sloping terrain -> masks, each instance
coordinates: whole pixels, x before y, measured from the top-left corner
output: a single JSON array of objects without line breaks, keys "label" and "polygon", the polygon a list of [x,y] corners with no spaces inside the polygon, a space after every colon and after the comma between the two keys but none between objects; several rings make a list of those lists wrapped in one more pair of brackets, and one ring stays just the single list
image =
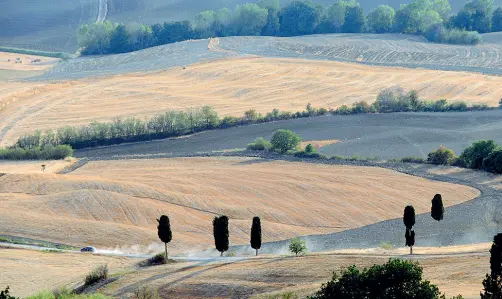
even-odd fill
[{"label": "sloping terrain", "polygon": [[[147,285],[159,289],[160,294],[165,298],[266,298],[258,295],[265,293],[280,293],[286,291],[292,291],[303,296],[309,295],[318,290],[320,286],[332,277],[332,271],[338,271],[354,264],[360,267],[366,267],[387,262],[389,257],[385,255],[365,255],[367,256],[321,254],[302,257],[262,257],[233,262],[232,261],[213,263],[209,261],[203,261],[196,263],[182,263],[140,270],[122,277],[117,281],[104,287],[99,291],[119,298],[130,295],[138,286]],[[474,254],[470,255],[434,256],[425,257],[417,256],[410,259],[418,261],[424,269],[424,277],[439,287],[441,291],[450,296],[461,294],[466,298],[479,298],[479,292],[482,286],[481,282],[489,268],[489,258],[487,254]],[[408,256],[398,256],[406,259]]]},{"label": "sloping terrain", "polygon": [[465,71],[500,75],[502,63],[502,45],[497,43],[472,46],[437,44],[428,42],[422,37],[400,34],[328,34],[293,37],[228,37],[216,39],[210,46],[207,40],[188,41],[160,46],[130,53],[106,56],[77,58],[60,64],[35,80],[62,80],[104,75],[158,70],[195,63],[203,60],[240,55],[256,55],[266,57],[297,58],[341,61],[375,65],[436,69],[452,71]]},{"label": "sloping terrain", "polygon": [[91,162],[67,175],[9,173],[0,177],[0,230],[3,234],[77,245],[93,245],[103,249],[117,247],[127,252],[145,252],[150,244],[157,244],[156,219],[163,214],[170,215],[173,232],[173,241],[170,246],[176,254],[213,247],[212,218],[216,215],[227,214],[230,219],[231,244],[248,244],[252,216],[262,217],[263,242],[285,239],[295,236],[342,231],[401,216],[404,205],[413,204],[419,214],[430,210],[430,199],[437,193],[443,193],[446,207],[461,203],[480,195],[477,190],[469,187],[426,180],[379,168],[314,165],[242,158],[187,158],[181,159],[132,160]]},{"label": "sloping terrain", "polygon": [[0,45],[14,47],[36,49],[51,51],[61,51],[72,52],[77,51],[76,32],[80,25],[96,21],[99,0],[25,0],[20,1],[12,0],[0,1],[0,11],[2,11],[2,17],[0,20]]},{"label": "sloping terrain", "polygon": [[124,144],[111,147],[82,149],[74,153],[78,157],[86,157],[94,159],[111,159],[127,157],[138,155],[155,155],[160,154],[177,156],[191,153],[244,148],[257,137],[263,137],[269,140],[274,132],[279,129],[290,129],[301,135],[304,141],[315,140],[340,140],[340,142],[323,147],[320,152],[330,155],[335,155],[367,157],[378,157],[382,159],[399,158],[409,156],[420,156],[425,158],[429,152],[438,148],[442,145],[452,149],[459,154],[474,141],[482,139],[492,139],[502,144],[502,110],[493,111],[449,113],[402,113],[320,117],[316,118],[298,119],[205,132],[182,138],[160,140],[147,142]]},{"label": "sloping terrain", "polygon": [[[0,127],[4,128],[0,134],[0,144],[9,144],[24,133],[30,133],[37,129],[43,130],[71,125],[86,125],[94,121],[109,121],[116,117],[146,117],[175,109],[179,110],[210,105],[221,115],[242,116],[246,110],[255,109],[262,114],[277,109],[284,111],[302,111],[309,102],[315,107],[332,108],[362,100],[372,103],[381,89],[400,85],[407,90],[416,89],[423,99],[434,99],[462,100],[472,103],[485,103],[495,107],[502,96],[502,77],[460,72],[452,72],[371,66],[338,62],[263,57],[226,59],[195,64],[187,67],[152,73],[133,73],[110,77],[82,79],[77,81],[52,83],[11,82],[0,85]],[[9,103],[8,109],[1,108]]]},{"label": "sloping terrain", "polygon": [[126,268],[134,264],[136,260],[123,257],[115,257],[73,253],[40,252],[31,250],[11,249],[0,247],[0,263],[2,266],[2,271],[0,271],[0,285],[2,290],[9,285],[11,293],[17,297],[25,297],[46,290],[54,290],[69,284],[80,284],[88,273],[95,267],[107,264],[112,273],[116,273],[118,269]]}]

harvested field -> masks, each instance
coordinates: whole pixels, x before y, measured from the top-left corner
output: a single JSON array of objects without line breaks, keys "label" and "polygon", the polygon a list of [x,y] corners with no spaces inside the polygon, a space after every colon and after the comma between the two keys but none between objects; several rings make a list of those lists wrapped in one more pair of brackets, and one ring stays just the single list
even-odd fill
[{"label": "harvested field", "polygon": [[[49,174],[52,173],[56,173],[66,167],[72,165],[75,161],[75,159],[70,159],[65,160],[41,161],[4,161],[0,160],[0,173],[16,173],[20,174],[37,173],[45,173]],[[45,165],[45,171],[42,171],[42,166],[40,165]]]},{"label": "harvested field", "polygon": [[[195,263],[183,263],[140,270],[124,276],[118,281],[108,285],[99,291],[117,297],[123,297],[129,295],[137,286],[146,284],[159,289],[162,296],[180,298],[247,298],[265,293],[277,293],[287,291],[293,291],[301,295],[308,295],[319,289],[321,284],[329,280],[334,272],[353,264],[363,267],[385,263],[389,258],[385,256],[371,256],[320,254],[297,258],[291,257],[263,257],[234,262],[223,262],[213,263],[206,261]],[[458,294],[462,294],[465,298],[479,298],[479,291],[482,287],[481,282],[489,268],[489,256],[473,254],[464,256],[424,257],[417,256],[410,258],[418,261],[424,269],[424,276],[450,296]]]},{"label": "harvested field", "polygon": [[502,44],[493,43],[474,46],[450,45],[431,43],[420,37],[407,35],[377,34],[330,34],[293,37],[229,37],[214,39],[210,45],[208,40],[186,41],[147,49],[131,53],[97,57],[88,57],[73,59],[62,63],[42,76],[34,78],[32,80],[62,80],[136,72],[154,71],[183,66],[206,60],[234,56],[243,56],[256,55],[264,57],[293,58],[355,62],[363,64],[387,66],[475,72],[492,75],[502,75]]},{"label": "harvested field", "polygon": [[[171,246],[172,252],[179,253],[213,247],[211,219],[217,214],[227,214],[230,218],[231,244],[247,244],[252,216],[262,216],[264,243],[296,236],[342,231],[401,216],[405,204],[414,204],[418,214],[430,210],[430,200],[438,191],[443,194],[446,206],[462,203],[479,195],[478,191],[469,187],[426,180],[379,168],[315,165],[240,158],[187,158],[179,159],[134,160],[91,162],[67,175],[39,174],[6,174],[0,178],[0,211],[4,211],[0,218],[0,230],[3,234],[80,245],[90,244],[103,249],[118,247],[127,252],[146,252],[149,245],[158,243],[155,219],[165,212],[171,217],[174,238]],[[402,186],[407,186],[407,191],[403,193]],[[161,248],[151,245],[150,249]]]},{"label": "harvested field", "polygon": [[[23,71],[42,71],[47,69],[51,67],[61,59],[54,58],[44,57],[32,55],[21,54],[4,52],[0,52],[0,70]],[[16,60],[19,58],[20,63],[16,63]]]},{"label": "harvested field", "polygon": [[502,144],[502,110],[494,111],[449,113],[404,113],[336,116],[332,116],[304,119],[299,119],[213,131],[197,134],[181,139],[170,139],[139,143],[124,144],[111,147],[86,149],[75,152],[77,157],[86,157],[94,159],[113,159],[130,157],[136,155],[154,155],[158,154],[173,155],[180,155],[201,152],[243,148],[257,137],[271,138],[272,134],[278,129],[290,129],[301,135],[304,141],[317,140],[340,140],[340,142],[322,147],[320,152],[330,155],[335,155],[367,157],[378,157],[385,159],[413,156],[427,157],[427,153],[443,145],[454,150],[457,154],[477,140],[490,138]]},{"label": "harvested field", "polygon": [[[367,66],[340,62],[274,58],[235,58],[195,64],[184,69],[178,68],[167,71],[144,74],[136,73],[117,76],[48,84],[39,83],[12,83],[0,84],[0,89],[6,89],[0,97],[0,127],[8,127],[0,137],[0,144],[8,144],[24,133],[72,125],[86,125],[95,120],[109,121],[116,117],[147,117],[172,109],[182,109],[211,105],[221,115],[241,116],[246,110],[254,109],[263,114],[277,108],[282,111],[302,111],[309,102],[315,107],[335,108],[343,104],[350,105],[357,101],[373,102],[381,89],[400,85],[407,90],[416,89],[423,99],[434,99],[463,100],[470,103],[485,103],[495,107],[502,96],[502,77],[468,73]],[[2,103],[12,103],[2,112]]]},{"label": "harvested field", "polygon": [[0,271],[0,285],[3,289],[8,285],[12,294],[18,297],[25,297],[39,292],[39,291],[56,289],[67,285],[80,284],[88,273],[94,268],[101,265],[107,264],[112,273],[116,273],[117,270],[127,268],[133,265],[137,260],[127,258],[74,253],[66,253],[42,252],[29,250],[4,248],[0,247],[0,263],[2,266],[2,271]]}]

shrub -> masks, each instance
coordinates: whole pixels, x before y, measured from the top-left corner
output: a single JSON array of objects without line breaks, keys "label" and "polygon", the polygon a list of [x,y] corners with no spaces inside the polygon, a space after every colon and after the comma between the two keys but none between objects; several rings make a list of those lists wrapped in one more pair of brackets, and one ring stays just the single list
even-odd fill
[{"label": "shrub", "polygon": [[107,265],[103,265],[98,267],[92,271],[86,276],[85,281],[85,286],[90,286],[98,282],[105,281],[108,277],[108,267]]},{"label": "shrub", "polygon": [[157,254],[152,257],[148,258],[148,259],[141,262],[139,264],[140,267],[144,267],[160,265],[167,264],[167,260],[165,254],[166,253],[161,253]]},{"label": "shrub", "polygon": [[436,299],[440,298],[440,294],[439,289],[428,281],[422,278],[422,268],[415,262],[396,259],[391,259],[386,264],[380,265],[374,265],[368,269],[366,268],[360,270],[354,265],[341,272],[340,275],[333,273],[332,280],[322,285],[321,290],[309,298],[314,299],[336,298],[341,299],[357,298],[390,299],[417,298],[424,299]]},{"label": "shrub", "polygon": [[381,248],[385,250],[391,250],[393,249],[393,245],[390,243],[386,242],[382,242],[380,245]]},{"label": "shrub", "polygon": [[155,288],[148,286],[143,286],[135,289],[133,296],[134,299],[160,299],[160,297],[157,290]]},{"label": "shrub", "polygon": [[101,294],[77,294],[70,290],[71,289],[64,288],[62,289],[54,292],[46,291],[41,292],[33,296],[28,297],[28,299],[110,299],[110,298]]},{"label": "shrub", "polygon": [[489,154],[483,161],[482,165],[483,169],[489,172],[498,174],[502,174],[502,150],[498,149]]},{"label": "shrub", "polygon": [[459,158],[462,162],[462,164],[469,168],[476,169],[482,169],[483,164],[483,160],[488,157],[491,153],[500,147],[492,140],[479,140],[481,141],[476,141],[470,146],[463,151]]},{"label": "shrub", "polygon": [[439,165],[451,165],[455,162],[456,156],[453,150],[447,148],[443,146],[440,147],[440,148],[428,154],[428,158],[427,161],[432,164]]},{"label": "shrub", "polygon": [[43,148],[38,147],[28,148],[26,149],[18,147],[19,146],[8,148],[0,148],[0,159],[9,160],[60,160],[73,155],[73,150],[70,146],[66,145],[59,145],[57,146],[47,146]]},{"label": "shrub", "polygon": [[430,28],[425,35],[428,40],[433,42],[440,43],[455,44],[470,45],[474,45],[478,44],[482,42],[482,37],[478,32],[474,31],[468,31],[463,29],[459,29],[455,28],[451,29],[444,28],[444,27],[441,23]]},{"label": "shrub", "polygon": [[0,292],[0,299],[18,299],[15,297],[10,295],[9,286],[7,286],[5,290],[1,291]]},{"label": "shrub", "polygon": [[289,247],[290,252],[295,254],[297,257],[300,253],[302,255],[306,253],[307,251],[306,241],[296,238],[292,238],[290,242]]},{"label": "shrub", "polygon": [[253,141],[254,142],[248,144],[247,147],[248,150],[259,150],[257,151],[269,150],[271,147],[272,146],[270,142],[261,137],[257,138]]},{"label": "shrub", "polygon": [[285,130],[281,129],[276,131],[273,135],[271,141],[272,149],[277,151],[283,154],[289,151],[295,150],[301,142],[301,137],[293,132],[289,130]]},{"label": "shrub", "polygon": [[405,157],[401,159],[400,162],[405,163],[413,163],[422,164],[426,162],[426,160],[424,158],[420,157]]}]

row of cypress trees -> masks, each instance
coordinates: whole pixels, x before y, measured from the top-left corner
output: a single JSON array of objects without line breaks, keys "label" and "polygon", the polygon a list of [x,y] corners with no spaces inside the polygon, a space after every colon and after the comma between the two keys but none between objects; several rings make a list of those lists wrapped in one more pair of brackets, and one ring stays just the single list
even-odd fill
[{"label": "row of cypress trees", "polygon": [[[229,230],[228,228],[229,218],[224,215],[218,217],[218,216],[213,219],[213,234],[216,248],[223,257],[223,253],[229,249]],[[165,245],[165,258],[168,259],[168,255],[167,244],[171,242],[172,238],[172,234],[169,217],[163,214],[158,220],[158,237]],[[252,222],[250,243],[252,248],[256,250],[256,255],[258,255],[258,251],[261,247],[262,240],[261,221],[259,217],[254,217]]]},{"label": "row of cypress trees", "polygon": [[[413,254],[413,247],[415,243],[415,233],[413,227],[415,224],[415,208],[411,205],[409,205],[404,208],[403,222],[406,228],[405,239],[405,245],[410,247],[410,255]],[[431,216],[434,220],[439,221],[443,220],[444,214],[444,208],[441,194],[436,194],[432,200],[431,211]]]}]

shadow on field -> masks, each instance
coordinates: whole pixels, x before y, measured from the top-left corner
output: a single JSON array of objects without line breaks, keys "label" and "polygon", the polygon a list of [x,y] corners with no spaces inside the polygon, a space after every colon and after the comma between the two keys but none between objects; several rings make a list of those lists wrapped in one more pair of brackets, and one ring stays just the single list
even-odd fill
[{"label": "shadow on field", "polygon": [[255,164],[268,163],[275,160],[273,160],[260,158],[255,158],[257,159],[247,160],[235,163],[232,165],[250,165]]}]

